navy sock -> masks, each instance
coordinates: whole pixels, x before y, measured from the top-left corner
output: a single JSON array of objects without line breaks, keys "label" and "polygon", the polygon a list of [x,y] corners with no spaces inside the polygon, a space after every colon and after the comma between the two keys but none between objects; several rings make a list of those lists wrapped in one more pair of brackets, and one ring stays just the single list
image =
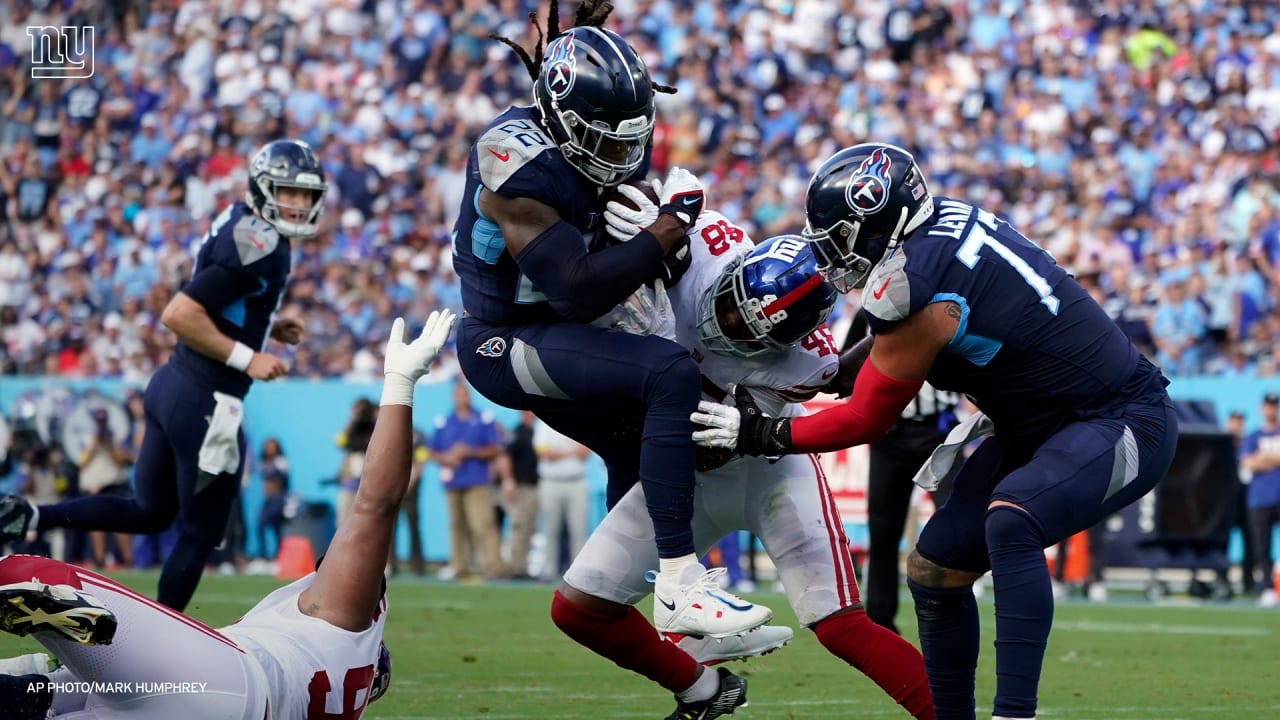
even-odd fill
[{"label": "navy sock", "polygon": [[701,376],[698,365],[685,353],[662,371],[650,374],[645,393],[648,404],[643,429],[639,468],[640,481],[644,491],[648,511],[655,530],[655,540],[660,558],[676,558],[695,553],[691,526],[694,490],[694,445],[692,441],[693,425],[689,418],[696,409],[701,395]]},{"label": "navy sock", "polygon": [[908,579],[907,584],[914,599],[922,652],[933,700],[936,720],[975,720],[975,676],[979,647],[980,629],[976,603],[971,586],[944,589],[927,587]]},{"label": "navy sock", "polygon": [[207,541],[182,533],[163,566],[158,586],[157,601],[162,604],[175,610],[183,611],[193,595],[210,556],[217,545],[219,540]]},{"label": "navy sock", "polygon": [[998,506],[987,513],[985,526],[993,577],[996,618],[996,657],[997,689],[993,707],[993,715],[1010,718],[1033,718],[1036,713],[1038,687],[1047,640],[1051,629],[1054,609],[1050,576],[1044,557],[1042,538],[1037,525],[1024,511],[1006,506]]},{"label": "navy sock", "polygon": [[145,508],[134,499],[102,495],[96,495],[78,498],[54,504],[39,506],[38,529],[61,528],[146,534],[160,532],[168,528],[176,514],[176,508]]},{"label": "navy sock", "polygon": [[0,717],[16,720],[32,720],[45,718],[52,703],[52,690],[48,689],[48,678],[44,675],[35,674],[19,676],[0,675],[0,713]]}]

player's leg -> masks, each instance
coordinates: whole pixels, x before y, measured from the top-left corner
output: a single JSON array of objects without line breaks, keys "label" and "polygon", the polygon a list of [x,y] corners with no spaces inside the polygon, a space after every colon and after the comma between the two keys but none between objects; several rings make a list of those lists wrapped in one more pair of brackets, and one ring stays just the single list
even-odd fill
[{"label": "player's leg", "polygon": [[773,463],[763,458],[746,460],[706,475],[699,488],[706,494],[719,493],[718,503],[725,507],[740,507],[741,518],[724,518],[758,535],[775,564],[787,594],[801,624],[812,629],[826,649],[867,676],[914,717],[933,719],[933,710],[921,654],[907,640],[871,620],[863,607],[843,524],[816,456],[792,455]]},{"label": "player's leg", "polygon": [[1134,405],[1120,417],[1077,422],[1062,429],[1037,449],[1029,462],[1009,473],[997,486],[984,522],[996,603],[996,658],[997,686],[993,715],[1002,718],[1034,718],[1038,685],[1053,614],[1052,588],[1043,549],[1085,530],[1145,495],[1165,476],[1176,442],[1176,417],[1170,403]]},{"label": "player's leg", "polygon": [[992,491],[999,479],[1013,467],[1005,458],[1005,449],[998,438],[990,437],[984,441],[962,465],[955,478],[951,496],[924,527],[916,547],[908,559],[908,585],[913,597],[922,651],[937,719],[942,720],[972,720],[975,712],[975,677],[980,637],[979,617],[972,586],[989,568],[983,522]]},{"label": "player's leg", "polygon": [[32,635],[78,679],[113,684],[115,692],[90,696],[85,707],[85,718],[139,718],[146,720],[181,717],[192,720],[209,717],[261,720],[265,712],[266,690],[262,671],[243,651],[213,629],[146,598],[112,580],[83,569],[46,558],[30,556],[10,556],[0,560],[0,585],[22,578],[52,585],[69,586],[104,606],[118,622],[111,644],[89,646],[47,631]]},{"label": "player's leg", "polygon": [[[658,562],[653,527],[649,519],[642,487],[636,486],[619,501],[588,539],[581,553],[575,558],[552,602],[552,618],[558,628],[572,639],[623,668],[638,673],[675,694],[681,709],[714,709],[707,717],[717,717],[746,702],[746,682],[726,671],[717,672],[704,667],[675,643],[667,642],[633,605],[652,592],[645,573]],[[694,518],[702,549],[714,542],[716,529]]]},{"label": "player's leg", "polygon": [[[189,603],[213,551],[224,538],[229,516],[239,491],[247,444],[237,421],[233,427],[209,420],[220,410],[213,393],[188,384],[184,393],[172,399],[173,406],[166,423],[175,461],[179,513],[178,520],[178,538],[163,566],[159,580],[157,600],[162,604],[180,611]],[[225,443],[235,442],[239,453],[239,464],[233,472],[210,473],[200,469],[201,448],[218,441]],[[191,432],[189,428],[206,428],[205,432]],[[225,434],[226,438],[212,437]]]}]

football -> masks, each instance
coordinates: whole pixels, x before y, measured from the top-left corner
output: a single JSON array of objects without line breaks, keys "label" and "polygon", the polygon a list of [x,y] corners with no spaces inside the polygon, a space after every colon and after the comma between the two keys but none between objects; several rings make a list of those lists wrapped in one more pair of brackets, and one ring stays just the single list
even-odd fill
[{"label": "football", "polygon": [[[655,205],[659,204],[659,200],[652,186],[648,181],[642,180],[632,180],[622,184],[633,186],[640,189]],[[616,188],[605,198],[607,202],[617,202],[630,209],[637,209],[635,204],[625,195]]]}]

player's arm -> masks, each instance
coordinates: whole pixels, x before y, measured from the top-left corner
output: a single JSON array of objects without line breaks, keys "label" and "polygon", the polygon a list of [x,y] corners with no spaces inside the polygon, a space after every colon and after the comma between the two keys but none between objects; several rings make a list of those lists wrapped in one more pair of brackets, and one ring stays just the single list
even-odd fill
[{"label": "player's arm", "polygon": [[823,391],[834,394],[841,398],[851,395],[857,375],[870,354],[875,335],[868,335],[840,355],[839,368],[837,373]]},{"label": "player's arm", "polygon": [[736,409],[709,403],[700,403],[700,411],[691,418],[695,424],[709,426],[693,434],[696,442],[713,447],[736,447],[742,454],[759,455],[823,452],[874,442],[884,436],[922,386],[935,357],[953,338],[962,316],[958,304],[944,301],[928,305],[878,334],[855,381],[851,398],[846,402],[810,416],[794,418],[772,418],[765,416],[747,399],[746,405]]},{"label": "player's arm", "polygon": [[365,464],[351,510],[340,525],[310,587],[299,595],[299,611],[355,633],[369,628],[381,598],[382,578],[400,508],[408,489],[413,461],[412,403],[414,386],[443,346],[455,319],[451,311],[433,311],[418,339],[407,345],[403,342],[404,320],[395,320],[387,347],[381,405],[367,450]]},{"label": "player's arm", "polygon": [[161,315],[161,322],[173,332],[182,343],[205,356],[246,373],[256,380],[270,380],[287,374],[287,367],[281,360],[265,353],[257,352],[222,333],[211,318],[205,305],[190,295],[184,290],[176,294],[167,305]]},{"label": "player's arm", "polygon": [[[481,213],[499,225],[508,251],[524,273],[562,316],[574,322],[588,322],[611,310],[660,270],[666,252],[685,239],[687,230],[696,220],[702,205],[702,188],[690,174],[687,184],[675,183],[656,220],[629,241],[589,253],[580,231],[562,219],[554,208],[540,201],[525,197],[509,197],[482,188],[478,202]],[[671,203],[681,197],[693,199],[690,212],[680,209],[680,202]]]}]

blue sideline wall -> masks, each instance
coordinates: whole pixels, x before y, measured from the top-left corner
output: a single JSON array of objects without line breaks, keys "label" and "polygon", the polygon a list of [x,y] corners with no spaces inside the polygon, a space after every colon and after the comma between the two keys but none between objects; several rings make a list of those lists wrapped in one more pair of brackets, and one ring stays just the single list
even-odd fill
[{"label": "blue sideline wall", "polygon": [[[355,383],[338,380],[283,380],[270,383],[256,383],[246,400],[246,431],[254,460],[265,437],[278,436],[290,461],[292,490],[308,500],[334,502],[337,487],[320,483],[337,475],[342,453],[334,441],[348,420],[353,402],[362,395],[376,401],[380,393],[380,383]],[[1265,392],[1280,392],[1280,378],[1187,378],[1175,380],[1169,389],[1175,398],[1213,401],[1221,421],[1234,409],[1246,413],[1246,427],[1253,430],[1260,421],[1259,404]],[[419,496],[425,551],[430,561],[443,562],[448,560],[448,518],[436,465],[427,463]],[[37,377],[0,377],[0,408],[8,416],[20,394],[61,386],[74,390],[94,390],[119,399],[128,388],[122,382],[107,380],[78,381]],[[415,425],[429,434],[436,418],[451,411],[452,382],[419,384],[415,398]],[[255,471],[242,494],[250,553],[256,550],[257,515],[261,504],[260,481]],[[589,475],[592,491],[590,527],[594,527],[604,515],[604,469],[594,457]],[[508,428],[516,424],[517,412],[495,406],[473,392],[476,408],[491,411],[499,422]],[[407,553],[407,533],[402,529],[397,538],[399,556]]]}]

